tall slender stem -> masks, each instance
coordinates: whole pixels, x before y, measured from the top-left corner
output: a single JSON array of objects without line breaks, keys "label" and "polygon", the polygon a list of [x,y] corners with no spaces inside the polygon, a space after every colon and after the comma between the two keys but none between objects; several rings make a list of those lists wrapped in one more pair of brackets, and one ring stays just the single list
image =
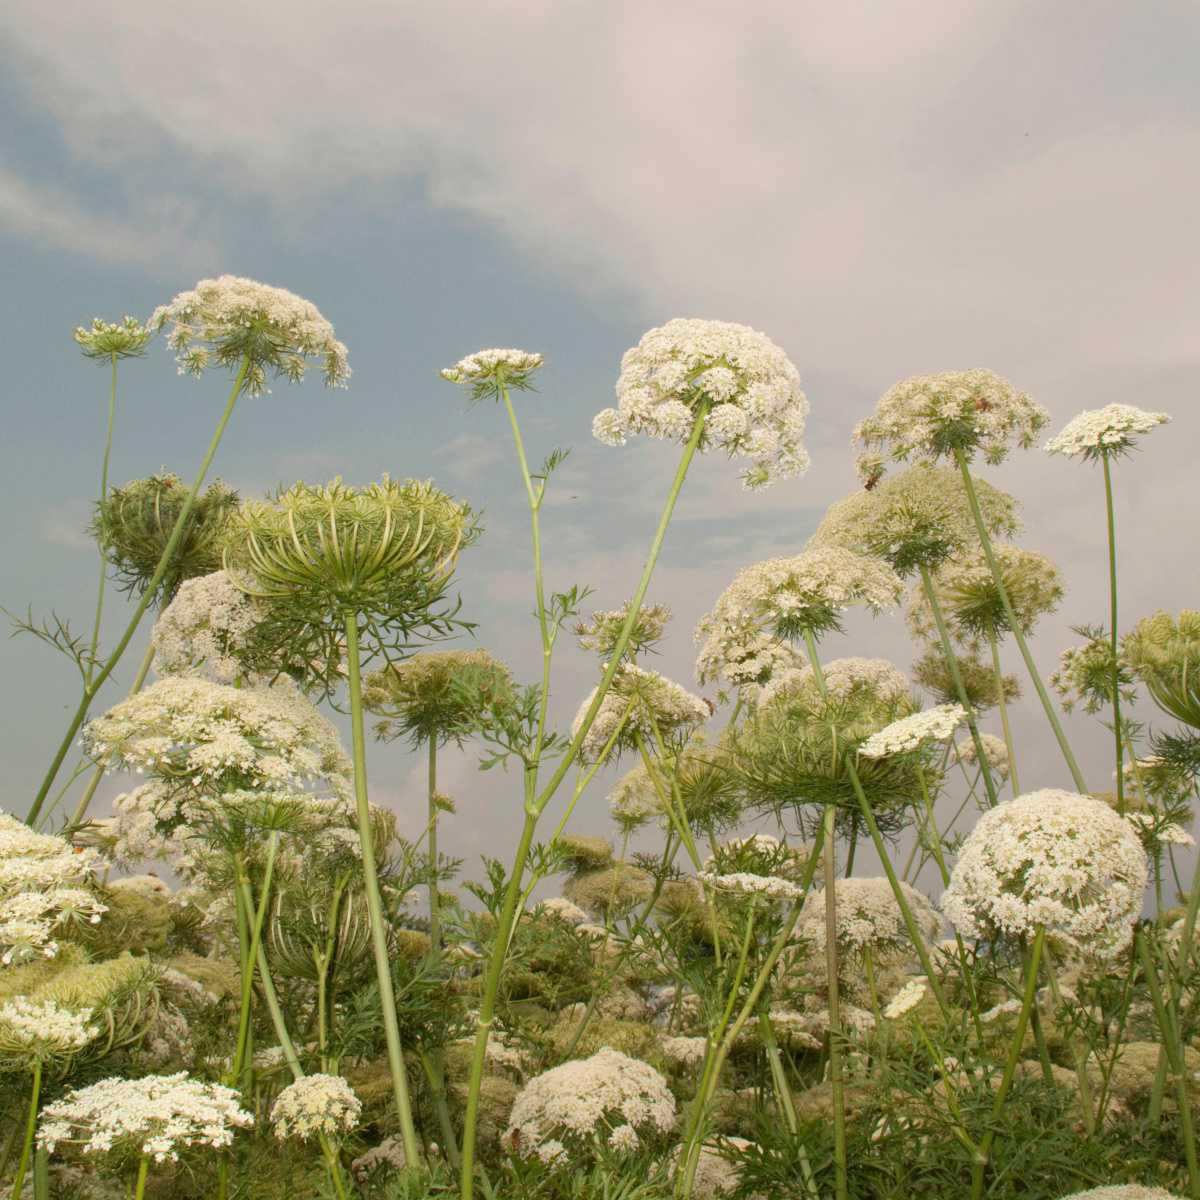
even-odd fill
[{"label": "tall slender stem", "polygon": [[823,821],[824,831],[823,864],[825,899],[825,959],[828,1001],[828,1028],[834,1127],[835,1195],[838,1200],[846,1200],[848,1193],[848,1167],[846,1147],[846,1124],[837,944],[835,825],[836,807],[830,803],[825,810]]},{"label": "tall slender stem", "polygon": [[22,1151],[15,1174],[12,1200],[20,1200],[24,1180],[31,1154],[37,1120],[42,1074],[42,1063],[40,1058],[34,1058],[31,1086],[31,1096]]},{"label": "tall slender stem", "polygon": [[134,1194],[134,1200],[143,1200],[144,1197],[149,1167],[149,1158],[146,1154],[142,1154],[139,1161]]},{"label": "tall slender stem", "polygon": [[378,872],[367,785],[358,624],[356,614],[348,613],[345,619],[349,693],[351,705],[352,744],[357,821],[362,852],[364,884],[389,1065],[406,1160],[410,1166],[416,1166],[421,1160],[414,1126],[405,1065],[399,1030]]},{"label": "tall slender stem", "polygon": [[61,743],[48,769],[26,819],[31,826],[37,818],[65,758],[86,717],[92,701],[121,658],[171,566],[196,500],[243,388],[252,360],[247,355],[243,359],[225,406],[195,478],[173,527],[154,574],[145,589],[117,645],[85,689]]},{"label": "tall slender stem", "polygon": [[[94,619],[88,658],[84,674],[84,688],[90,684],[98,650],[100,631],[108,573],[108,565],[103,540],[99,544],[100,571]],[[101,506],[107,498],[109,469],[115,416],[118,356],[114,353],[110,354],[111,370],[105,446],[102,458],[101,479],[99,498]]]},{"label": "tall slender stem", "polygon": [[429,859],[428,884],[428,893],[430,917],[430,940],[431,952],[435,962],[440,961],[442,945],[438,855],[438,828],[440,809],[437,791],[437,739],[435,733],[429,736],[427,760],[428,766],[428,822],[427,839]]},{"label": "tall slender stem", "polygon": [[[269,898],[279,841],[279,831],[272,831],[268,840],[267,855],[261,895],[257,908],[253,911],[253,923],[247,955],[248,969],[243,973],[238,1033],[234,1057],[230,1075],[233,1080],[239,1079],[245,1061],[250,1018],[250,1008],[253,973]],[[243,880],[249,886],[244,857],[238,854],[235,863],[240,891]]]},{"label": "tall slender stem", "polygon": [[1109,454],[1101,453],[1105,489],[1110,593],[1110,650],[1112,662],[1112,698],[1115,746],[1117,811],[1122,815],[1125,811],[1125,787],[1123,763],[1123,743],[1120,696],[1120,674],[1118,652],[1118,596],[1114,504]]},{"label": "tall slender stem", "polygon": [[1013,796],[1020,794],[1015,747],[1005,693],[998,639],[994,631],[989,631],[989,641],[996,686],[996,697],[1008,759],[1010,785]]},{"label": "tall slender stem", "polygon": [[967,723],[977,756],[990,807],[994,807],[999,800],[985,752],[974,709],[968,696],[941,607],[928,566],[921,564],[920,569],[923,591],[931,609],[943,654],[960,703],[965,711]]},{"label": "tall slender stem", "polygon": [[1048,693],[1042,680],[1025,637],[1016,618],[992,543],[984,522],[977,495],[965,455],[959,447],[955,452],[983,552],[996,585],[1007,620],[1045,713],[1078,792],[1087,793],[1087,786]]}]

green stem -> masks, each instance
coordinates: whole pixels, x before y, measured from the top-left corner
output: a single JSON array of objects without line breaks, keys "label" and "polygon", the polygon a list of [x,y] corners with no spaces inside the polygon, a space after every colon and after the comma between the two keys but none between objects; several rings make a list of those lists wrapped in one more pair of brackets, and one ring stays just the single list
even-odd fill
[{"label": "green stem", "polygon": [[974,709],[969,699],[938,596],[928,567],[921,563],[920,570],[923,591],[931,609],[943,654],[960,703],[966,714],[967,723],[975,749],[990,807],[994,807],[999,800],[985,752]]},{"label": "green stem", "polygon": [[17,1166],[11,1200],[20,1200],[24,1180],[31,1154],[37,1121],[42,1074],[42,1063],[40,1058],[35,1058],[33,1066],[33,1074],[31,1088],[31,1096],[26,1126],[25,1136],[19,1161]]},{"label": "green stem", "polygon": [[349,692],[351,707],[352,742],[357,822],[362,852],[364,884],[389,1065],[400,1128],[407,1163],[414,1167],[422,1162],[414,1125],[398,1022],[385,925],[367,786],[358,624],[356,614],[348,613],[345,618]]},{"label": "green stem", "polygon": [[848,1166],[846,1146],[846,1125],[837,947],[835,829],[836,807],[831,804],[826,806],[823,821],[823,861],[825,900],[825,962],[828,994],[830,1074],[833,1107],[834,1131],[835,1200],[846,1200],[848,1193]]},{"label": "green stem", "polygon": [[148,1175],[149,1163],[149,1159],[144,1153],[139,1159],[139,1163],[135,1187],[134,1200],[143,1200]]},{"label": "green stem", "polygon": [[1013,796],[1020,794],[1015,747],[1005,695],[998,640],[994,631],[989,631],[989,641],[996,685],[997,705],[1001,721],[1008,759],[1010,785]]},{"label": "green stem", "polygon": [[[84,688],[90,684],[98,650],[100,631],[107,579],[107,562],[104,544],[102,540],[99,547],[100,559],[100,573],[94,619],[87,664],[84,675]],[[105,445],[102,460],[100,495],[100,505],[107,499],[109,466],[113,436],[116,402],[117,370],[118,357],[115,353],[110,355],[111,363],[111,374]]]},{"label": "green stem", "polygon": [[441,919],[438,872],[438,826],[440,809],[437,797],[437,736],[430,735],[428,745],[428,845],[429,863],[428,882],[431,953],[435,962],[440,962],[442,945]]},{"label": "green stem", "polygon": [[982,548],[1002,603],[1007,620],[1045,713],[1078,792],[1087,794],[1088,788],[1041,677],[1025,637],[1016,618],[992,543],[985,525],[967,460],[961,448],[955,448],[955,456],[960,470]]},{"label": "green stem", "polygon": [[1105,489],[1110,593],[1110,651],[1112,659],[1112,696],[1115,746],[1117,811],[1123,815],[1125,811],[1125,792],[1123,762],[1123,743],[1120,698],[1118,631],[1118,596],[1114,505],[1109,454],[1101,453]]},{"label": "green stem", "polygon": [[[250,1017],[253,964],[256,960],[269,897],[279,841],[279,831],[272,831],[268,840],[266,862],[261,896],[254,916],[247,956],[250,968],[243,972],[238,1033],[234,1058],[230,1074],[234,1081],[240,1078],[246,1057]],[[244,859],[240,854],[235,857],[235,868],[240,892],[244,883],[248,889],[249,883]]]},{"label": "green stem", "polygon": [[119,642],[84,692],[60,745],[48,769],[26,819],[31,826],[37,818],[61,766],[85,719],[92,701],[123,655],[143,616],[153,601],[169,569],[185,530],[186,525],[243,387],[252,361],[248,354],[243,359],[221,417],[153,575],[146,587]]},{"label": "green stem", "polygon": [[448,1107],[444,1064],[440,1054],[423,1052],[418,1046],[417,1053],[431,1091],[431,1097],[440,1128],[447,1158],[452,1168],[457,1169],[461,1163],[455,1134]]},{"label": "green stem", "polygon": [[348,1193],[346,1189],[338,1154],[327,1135],[322,1132],[319,1136],[322,1153],[326,1161],[327,1170],[336,1192],[338,1200],[348,1200]]},{"label": "green stem", "polygon": [[1000,1085],[994,1096],[989,1123],[972,1166],[972,1176],[970,1200],[981,1200],[983,1195],[984,1175],[1004,1104],[1014,1077],[1037,988],[1038,969],[1045,940],[1045,928],[1039,924],[1026,968],[1026,977],[1021,1009],[1012,1041],[1009,1048]]}]

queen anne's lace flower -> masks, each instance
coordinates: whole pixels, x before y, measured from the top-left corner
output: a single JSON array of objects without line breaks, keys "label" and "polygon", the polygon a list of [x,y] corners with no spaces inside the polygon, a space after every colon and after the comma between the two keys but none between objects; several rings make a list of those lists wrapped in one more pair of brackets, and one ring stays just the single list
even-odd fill
[{"label": "queen anne's lace flower", "polygon": [[1113,403],[1097,410],[1086,410],[1075,417],[1056,435],[1044,445],[1048,453],[1095,460],[1105,455],[1119,455],[1133,449],[1136,436],[1145,434],[1170,420],[1169,414],[1159,412],[1149,412],[1130,405]]},{"label": "queen anne's lace flower", "polygon": [[97,923],[107,908],[88,887],[104,862],[92,848],[76,849],[60,837],[35,832],[18,819],[0,810],[0,965],[11,965],[36,956],[53,957],[59,948],[54,936],[73,923]]},{"label": "queen anne's lace flower", "polygon": [[238,1092],[220,1085],[189,1079],[184,1071],[171,1075],[151,1075],[136,1079],[109,1078],[75,1091],[43,1108],[37,1142],[51,1152],[64,1143],[78,1146],[85,1153],[102,1154],[119,1148],[160,1162],[177,1160],[182,1150],[196,1145],[220,1149],[231,1144],[235,1129],[253,1126],[254,1116],[240,1108]]},{"label": "queen anne's lace flower", "polygon": [[897,720],[871,736],[859,748],[858,753],[863,757],[880,758],[890,755],[911,753],[930,743],[949,739],[966,718],[965,710],[960,705],[941,705]]},{"label": "queen anne's lace flower", "polygon": [[962,934],[977,938],[1032,935],[1039,926],[1084,953],[1105,957],[1121,952],[1131,940],[1133,924],[1140,912],[1148,875],[1147,857],[1132,826],[1099,799],[1049,788],[1021,795],[984,813],[964,843],[941,903],[945,914]]},{"label": "queen anne's lace flower", "polygon": [[858,424],[852,438],[863,447],[858,470],[869,481],[877,481],[883,470],[885,457],[894,461],[921,460],[933,462],[961,450],[969,460],[979,451],[990,464],[1000,463],[1008,454],[1011,442],[1028,449],[1049,420],[1047,411],[1001,376],[984,369],[910,377],[894,385],[879,401],[873,414]]},{"label": "queen anne's lace flower", "polygon": [[664,1038],[660,1044],[664,1057],[670,1062],[689,1067],[696,1066],[703,1062],[708,1050],[708,1039],[700,1036],[674,1036]]},{"label": "queen anne's lace flower", "polygon": [[91,1008],[73,1009],[62,1007],[53,999],[35,1000],[18,997],[0,1006],[0,1061],[7,1059],[26,1060],[71,1054],[83,1048],[98,1035],[99,1031],[90,1021],[93,1012]]},{"label": "queen anne's lace flower", "polygon": [[[910,679],[888,660],[846,656],[821,665],[828,696],[846,702],[856,695],[868,695],[883,708],[889,708],[910,699],[913,688]],[[759,698],[760,706],[766,706],[791,695],[803,692],[817,693],[816,678],[810,665],[783,673],[762,689]]]},{"label": "queen anne's lace flower", "polygon": [[450,382],[482,386],[488,391],[500,381],[514,387],[527,387],[530,375],[544,364],[543,354],[510,348],[492,348],[480,350],[459,360],[454,366],[443,369],[440,373],[442,378]]},{"label": "queen anne's lace flower", "polygon": [[538,1152],[547,1142],[573,1148],[577,1158],[585,1152],[595,1136],[607,1138],[618,1127],[629,1126],[640,1136],[660,1137],[673,1131],[676,1121],[676,1103],[665,1078],[648,1064],[606,1047],[587,1059],[569,1061],[530,1080],[516,1097],[502,1142],[510,1150],[525,1155]]},{"label": "queen anne's lace flower", "polygon": [[155,651],[155,668],[160,675],[208,675],[219,682],[230,683],[249,672],[242,657],[250,635],[263,616],[255,602],[233,583],[226,571],[217,572],[185,581],[154,624],[151,638]]},{"label": "queen anne's lace flower", "polygon": [[[706,701],[658,673],[624,663],[618,670],[582,743],[581,754],[584,761],[595,762],[629,710],[629,714],[613,752],[634,747],[638,734],[653,746],[655,727],[663,737],[684,740],[711,716],[712,710]],[[577,735],[598,689],[594,688],[581,704],[572,726],[572,738]]]},{"label": "queen anne's lace flower", "polygon": [[701,881],[717,891],[753,896],[759,895],[778,900],[798,900],[804,897],[805,889],[786,879],[747,872],[737,872],[726,874],[717,874],[710,872],[702,872],[697,876]]},{"label": "queen anne's lace flower", "polygon": [[928,990],[928,980],[924,977],[919,977],[909,981],[900,989],[883,1010],[883,1016],[889,1020],[897,1020],[919,1005],[924,998]]},{"label": "queen anne's lace flower", "polygon": [[[980,739],[989,770],[1001,780],[1007,780],[1010,773],[1010,763],[1006,744],[1003,739],[988,733],[980,733]],[[966,738],[956,745],[956,754],[961,762],[972,765],[977,759],[977,750],[973,738]]]},{"label": "queen anne's lace flower", "polygon": [[605,444],[621,445],[630,432],[686,443],[702,404],[710,405],[700,443],[701,451],[718,446],[732,456],[750,458],[751,465],[742,476],[747,487],[755,488],[805,472],[809,459],[802,442],[809,403],[800,387],[798,372],[782,350],[763,334],[740,324],[694,319],[676,319],[649,331],[624,356],[616,388],[617,408],[604,410],[593,420],[593,434]]},{"label": "queen anne's lace flower", "polygon": [[540,901],[537,905],[535,911],[542,911],[572,925],[579,925],[589,922],[589,915],[580,907],[564,897],[553,897]]},{"label": "queen anne's lace flower", "polygon": [[[873,878],[853,877],[838,881],[836,888],[836,924],[839,952],[857,957],[869,948],[876,955],[901,953],[910,948],[910,940],[902,913],[889,882],[885,877]],[[826,896],[822,889],[809,894],[797,926],[797,934],[812,943],[814,954],[824,953],[826,932]],[[901,882],[901,888],[923,939],[929,942],[941,927],[941,919],[929,899],[906,883]]]},{"label": "queen anne's lace flower", "polygon": [[1195,728],[1200,728],[1200,612],[1184,609],[1176,619],[1162,610],[1140,621],[1122,641],[1123,656],[1161,709]]},{"label": "queen anne's lace flower", "polygon": [[303,1140],[322,1134],[335,1137],[351,1132],[357,1125],[362,1109],[361,1102],[347,1081],[340,1076],[318,1073],[300,1077],[281,1091],[270,1111],[275,1136],[282,1140],[293,1137]]},{"label": "queen anne's lace flower", "polygon": [[249,359],[244,390],[255,396],[266,392],[266,369],[297,383],[304,377],[310,358],[320,359],[327,387],[345,386],[350,374],[346,346],[336,339],[332,326],[311,303],[286,290],[226,274],[218,278],[201,280],[193,291],[181,293],[152,314],[147,328],[156,331],[170,324],[169,343],[176,351],[180,372],[200,376],[212,361],[237,370],[245,358]]},{"label": "queen anne's lace flower", "polygon": [[1138,1184],[1125,1184],[1100,1187],[1062,1197],[1061,1200],[1183,1200],[1183,1198],[1160,1188]]},{"label": "queen anne's lace flower", "polygon": [[73,336],[75,341],[80,346],[85,357],[101,362],[142,356],[153,333],[134,318],[126,315],[120,323],[108,323],[99,318],[94,318],[90,327],[76,327]]}]

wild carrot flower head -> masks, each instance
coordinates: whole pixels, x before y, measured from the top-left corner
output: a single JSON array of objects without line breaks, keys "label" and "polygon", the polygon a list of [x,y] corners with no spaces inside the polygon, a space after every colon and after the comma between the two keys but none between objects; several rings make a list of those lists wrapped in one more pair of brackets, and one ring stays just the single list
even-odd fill
[{"label": "wild carrot flower head", "polygon": [[[594,612],[589,620],[579,622],[573,629],[582,648],[594,652],[604,661],[608,661],[616,648],[620,633],[629,615],[631,601],[627,601],[620,609]],[[672,613],[665,604],[648,605],[644,604],[639,609],[624,654],[625,658],[632,660],[645,651],[650,650],[661,640]]]},{"label": "wild carrot flower head", "polygon": [[154,624],[151,637],[155,650],[154,666],[159,675],[206,675],[220,682],[230,683],[250,675],[252,668],[247,655],[254,630],[264,615],[253,600],[232,582],[227,572],[217,571],[207,575],[184,581]]},{"label": "wild carrot flower head", "polygon": [[1097,410],[1087,410],[1077,415],[1056,435],[1044,445],[1048,453],[1080,458],[1093,461],[1105,456],[1115,457],[1130,451],[1136,446],[1136,438],[1170,421],[1169,415],[1161,412],[1148,412],[1131,405],[1111,404]]},{"label": "wild carrot flower head", "polygon": [[[121,487],[113,487],[97,506],[89,533],[96,539],[125,591],[141,593],[150,584],[186,500],[188,489],[175,474],[164,470],[150,477],[134,480]],[[182,581],[216,572],[220,568],[224,534],[240,500],[237,493],[217,480],[197,496],[157,598],[170,597]]]},{"label": "wild carrot flower head", "polygon": [[865,758],[881,758],[885,756],[914,753],[929,745],[949,739],[966,718],[965,710],[960,705],[941,705],[899,719],[873,734],[859,747],[858,753]]},{"label": "wild carrot flower head", "polygon": [[[1007,780],[1011,769],[1006,743],[1000,738],[990,733],[980,733],[980,740],[987,765],[991,773],[1000,780]],[[959,760],[968,765],[976,763],[978,756],[977,749],[973,738],[968,737],[961,740],[956,746],[955,751]]]},{"label": "wild carrot flower head", "polygon": [[[955,649],[959,674],[970,705],[976,713],[983,713],[996,706],[1001,688],[1006,704],[1015,701],[1021,695],[1019,682],[1014,675],[1004,675],[998,680],[991,664],[982,659],[979,646],[967,645]],[[939,703],[958,703],[959,693],[940,645],[927,644],[923,652],[912,664],[913,680]]]},{"label": "wild carrot flower head", "polygon": [[503,388],[518,390],[532,389],[531,376],[543,365],[544,359],[540,353],[511,349],[492,348],[478,351],[465,357],[453,366],[442,370],[441,377],[450,382],[470,386],[473,400],[477,401],[487,398],[498,399]]},{"label": "wild carrot flower head", "polygon": [[[869,489],[862,489],[830,506],[808,545],[813,546],[833,545],[886,560],[904,578],[923,567],[934,569],[948,558],[965,552],[977,543],[977,534],[964,484],[958,471],[920,462]],[[982,480],[973,481],[986,527],[991,535],[1011,535],[1021,529],[1017,500]]]},{"label": "wild carrot flower head", "polygon": [[[872,878],[852,877],[838,882],[835,892],[836,935],[840,952],[847,956],[861,956],[867,949],[876,955],[897,955],[912,949],[904,918],[889,882],[885,877]],[[814,954],[823,954],[826,934],[826,895],[824,890],[813,890],[806,902],[797,926],[797,934],[812,944]],[[931,901],[917,890],[902,882],[901,888],[913,914],[919,931],[925,940],[931,939],[941,927],[941,919]]]},{"label": "wild carrot flower head", "polygon": [[[1009,633],[1012,629],[999,589],[982,550],[977,549],[944,563],[933,576],[933,587],[952,633],[969,642]],[[1064,594],[1061,572],[1045,555],[1000,542],[993,547],[1014,617],[1022,633],[1029,634],[1039,617],[1056,609]],[[931,607],[923,588],[915,588],[912,593],[907,615],[910,628],[915,636],[925,640],[936,638],[936,627]]]},{"label": "wild carrot flower head", "polygon": [[114,1154],[133,1161],[146,1155],[156,1162],[175,1161],[186,1147],[203,1146],[218,1150],[232,1143],[235,1129],[252,1126],[253,1116],[239,1107],[239,1096],[233,1089],[188,1078],[184,1071],[171,1075],[151,1075],[136,1079],[108,1078],[90,1086],[75,1090],[44,1108],[37,1142],[51,1152],[66,1143],[88,1154]]},{"label": "wild carrot flower head", "polygon": [[[1077,627],[1074,631],[1084,638],[1082,644],[1061,651],[1058,668],[1051,676],[1050,683],[1062,698],[1064,710],[1070,712],[1076,703],[1081,703],[1085,712],[1093,714],[1112,704],[1114,663],[1111,643],[1104,629],[1093,627]],[[1117,681],[1122,699],[1129,703],[1134,699],[1133,673],[1118,646],[1117,663]]]},{"label": "wild carrot flower head", "polygon": [[335,1137],[351,1132],[356,1126],[362,1110],[361,1102],[347,1081],[340,1076],[317,1073],[301,1077],[282,1090],[271,1109],[271,1120],[276,1137],[283,1141],[291,1136],[304,1141],[319,1134]]},{"label": "wild carrot flower head", "polygon": [[858,424],[852,438],[863,448],[858,462],[860,475],[869,482],[879,480],[887,461],[902,462],[914,459],[932,462],[961,453],[969,460],[979,453],[992,465],[1003,461],[1013,444],[1029,449],[1049,419],[1046,411],[1023,392],[1017,391],[1010,382],[988,369],[914,376],[893,385],[879,401],[873,414]]},{"label": "wild carrot flower head", "polygon": [[109,323],[94,317],[90,327],[76,327],[73,336],[86,358],[101,362],[143,356],[148,343],[154,332],[127,314],[120,323]]},{"label": "wild carrot flower head", "polygon": [[942,901],[943,911],[961,933],[972,938],[1022,937],[1034,934],[1039,926],[1080,952],[1104,959],[1127,948],[1141,907],[1148,876],[1147,859],[1138,836],[1129,823],[1102,801],[1086,795],[1044,788],[1000,804],[983,814],[964,842]]},{"label": "wild carrot flower head", "polygon": [[17,997],[0,1006],[0,1063],[31,1065],[35,1059],[46,1060],[71,1057],[99,1035],[99,1029],[90,1023],[92,1012],[90,1008],[74,1009],[60,1006],[54,999],[39,1000]]},{"label": "wild carrot flower head", "polygon": [[1161,611],[1142,620],[1122,641],[1123,655],[1138,678],[1142,680],[1157,705],[1169,714],[1195,728],[1200,728],[1200,611],[1182,610],[1177,618]]},{"label": "wild carrot flower head", "polygon": [[742,478],[748,488],[764,487],[775,480],[802,474],[808,467],[808,456],[802,442],[809,403],[800,387],[798,371],[782,350],[765,335],[740,324],[694,319],[676,319],[649,331],[624,355],[616,388],[617,407],[597,414],[592,433],[605,444],[620,446],[631,433],[686,443],[699,414],[706,413],[699,449],[721,448],[731,456],[751,460]]},{"label": "wild carrot flower head", "polygon": [[319,360],[327,387],[345,387],[350,375],[346,346],[335,338],[333,327],[311,303],[289,291],[244,278],[226,275],[200,281],[192,291],[184,292],[154,311],[147,325],[153,332],[169,325],[168,342],[176,352],[180,372],[199,376],[213,363],[237,371],[245,358],[249,363],[244,388],[250,395],[262,395],[267,389],[267,371],[296,383],[303,379],[311,359]]},{"label": "wild carrot flower head", "polygon": [[477,725],[483,711],[513,695],[513,681],[510,669],[486,651],[458,649],[420,652],[405,660],[371,672],[364,678],[363,705],[383,719],[376,726],[377,736],[387,741],[408,735],[416,746],[433,738],[462,741]]},{"label": "wild carrot flower head", "polygon": [[[595,762],[624,719],[624,724],[611,753],[616,754],[636,747],[638,737],[644,739],[651,752],[655,751],[655,731],[664,738],[669,746],[681,746],[712,715],[712,709],[705,700],[658,673],[624,663],[617,671],[584,740],[580,753],[583,761]],[[572,737],[576,736],[598,689],[593,689],[581,704],[572,726]]]}]

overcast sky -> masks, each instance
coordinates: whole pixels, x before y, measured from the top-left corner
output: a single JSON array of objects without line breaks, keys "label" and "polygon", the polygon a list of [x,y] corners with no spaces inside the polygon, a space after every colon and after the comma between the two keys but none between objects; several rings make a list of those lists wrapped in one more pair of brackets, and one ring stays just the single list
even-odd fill
[{"label": "overcast sky", "polygon": [[[546,353],[539,391],[519,400],[532,456],[571,446],[545,515],[549,585],[593,584],[599,607],[617,606],[632,588],[673,469],[674,450],[654,443],[609,449],[590,441],[590,416],[610,403],[621,353],[647,328],[679,315],[745,322],[769,333],[796,361],[811,401],[809,475],[748,496],[724,460],[694,467],[651,594],[678,614],[660,666],[689,683],[694,622],[742,565],[799,549],[827,504],[855,487],[848,432],[893,381],[911,373],[990,366],[1047,406],[1056,429],[1079,410],[1118,400],[1174,414],[1117,473],[1124,627],[1151,610],[1197,604],[1196,401],[1200,296],[1195,214],[1200,210],[1200,9],[1188,3],[741,3],[300,3],[212,1],[199,11],[167,5],[13,1],[1,16],[0,132],[0,318],[5,338],[0,604],[88,620],[97,565],[83,532],[97,485],[107,380],[70,342],[75,324],[148,312],[201,277],[229,271],[288,288],[315,302],[351,349],[352,389],[328,394],[314,381],[240,404],[215,470],[249,495],[298,478],[422,476],[486,509],[486,538],[463,558],[461,589],[481,642],[530,678],[536,656],[525,514],[501,413],[468,405],[436,370],[478,347],[514,345]],[[1055,557],[1069,581],[1063,609],[1043,624],[1035,652],[1048,670],[1076,624],[1107,619],[1101,478],[1094,469],[1032,451],[987,476],[1024,501],[1027,545]],[[180,379],[165,345],[123,369],[112,479],[116,483],[167,466],[190,478],[220,410],[226,381]],[[24,812],[76,698],[69,666],[23,638],[0,644],[7,807]],[[475,773],[470,754],[446,761],[443,783],[461,802],[444,840],[451,854],[509,853],[520,819],[519,780]],[[418,829],[422,802],[416,765],[397,747],[372,753],[372,791]],[[1025,701],[1017,717],[1026,787],[1069,782],[1037,715]],[[884,653],[911,662],[900,619],[854,622],[826,653]],[[1108,735],[1078,717],[1068,723],[1093,787],[1109,786]],[[586,657],[565,649],[555,683],[555,710],[567,721],[590,682]],[[602,788],[579,811],[579,831],[608,832]],[[123,695],[136,656],[109,694]]]}]

